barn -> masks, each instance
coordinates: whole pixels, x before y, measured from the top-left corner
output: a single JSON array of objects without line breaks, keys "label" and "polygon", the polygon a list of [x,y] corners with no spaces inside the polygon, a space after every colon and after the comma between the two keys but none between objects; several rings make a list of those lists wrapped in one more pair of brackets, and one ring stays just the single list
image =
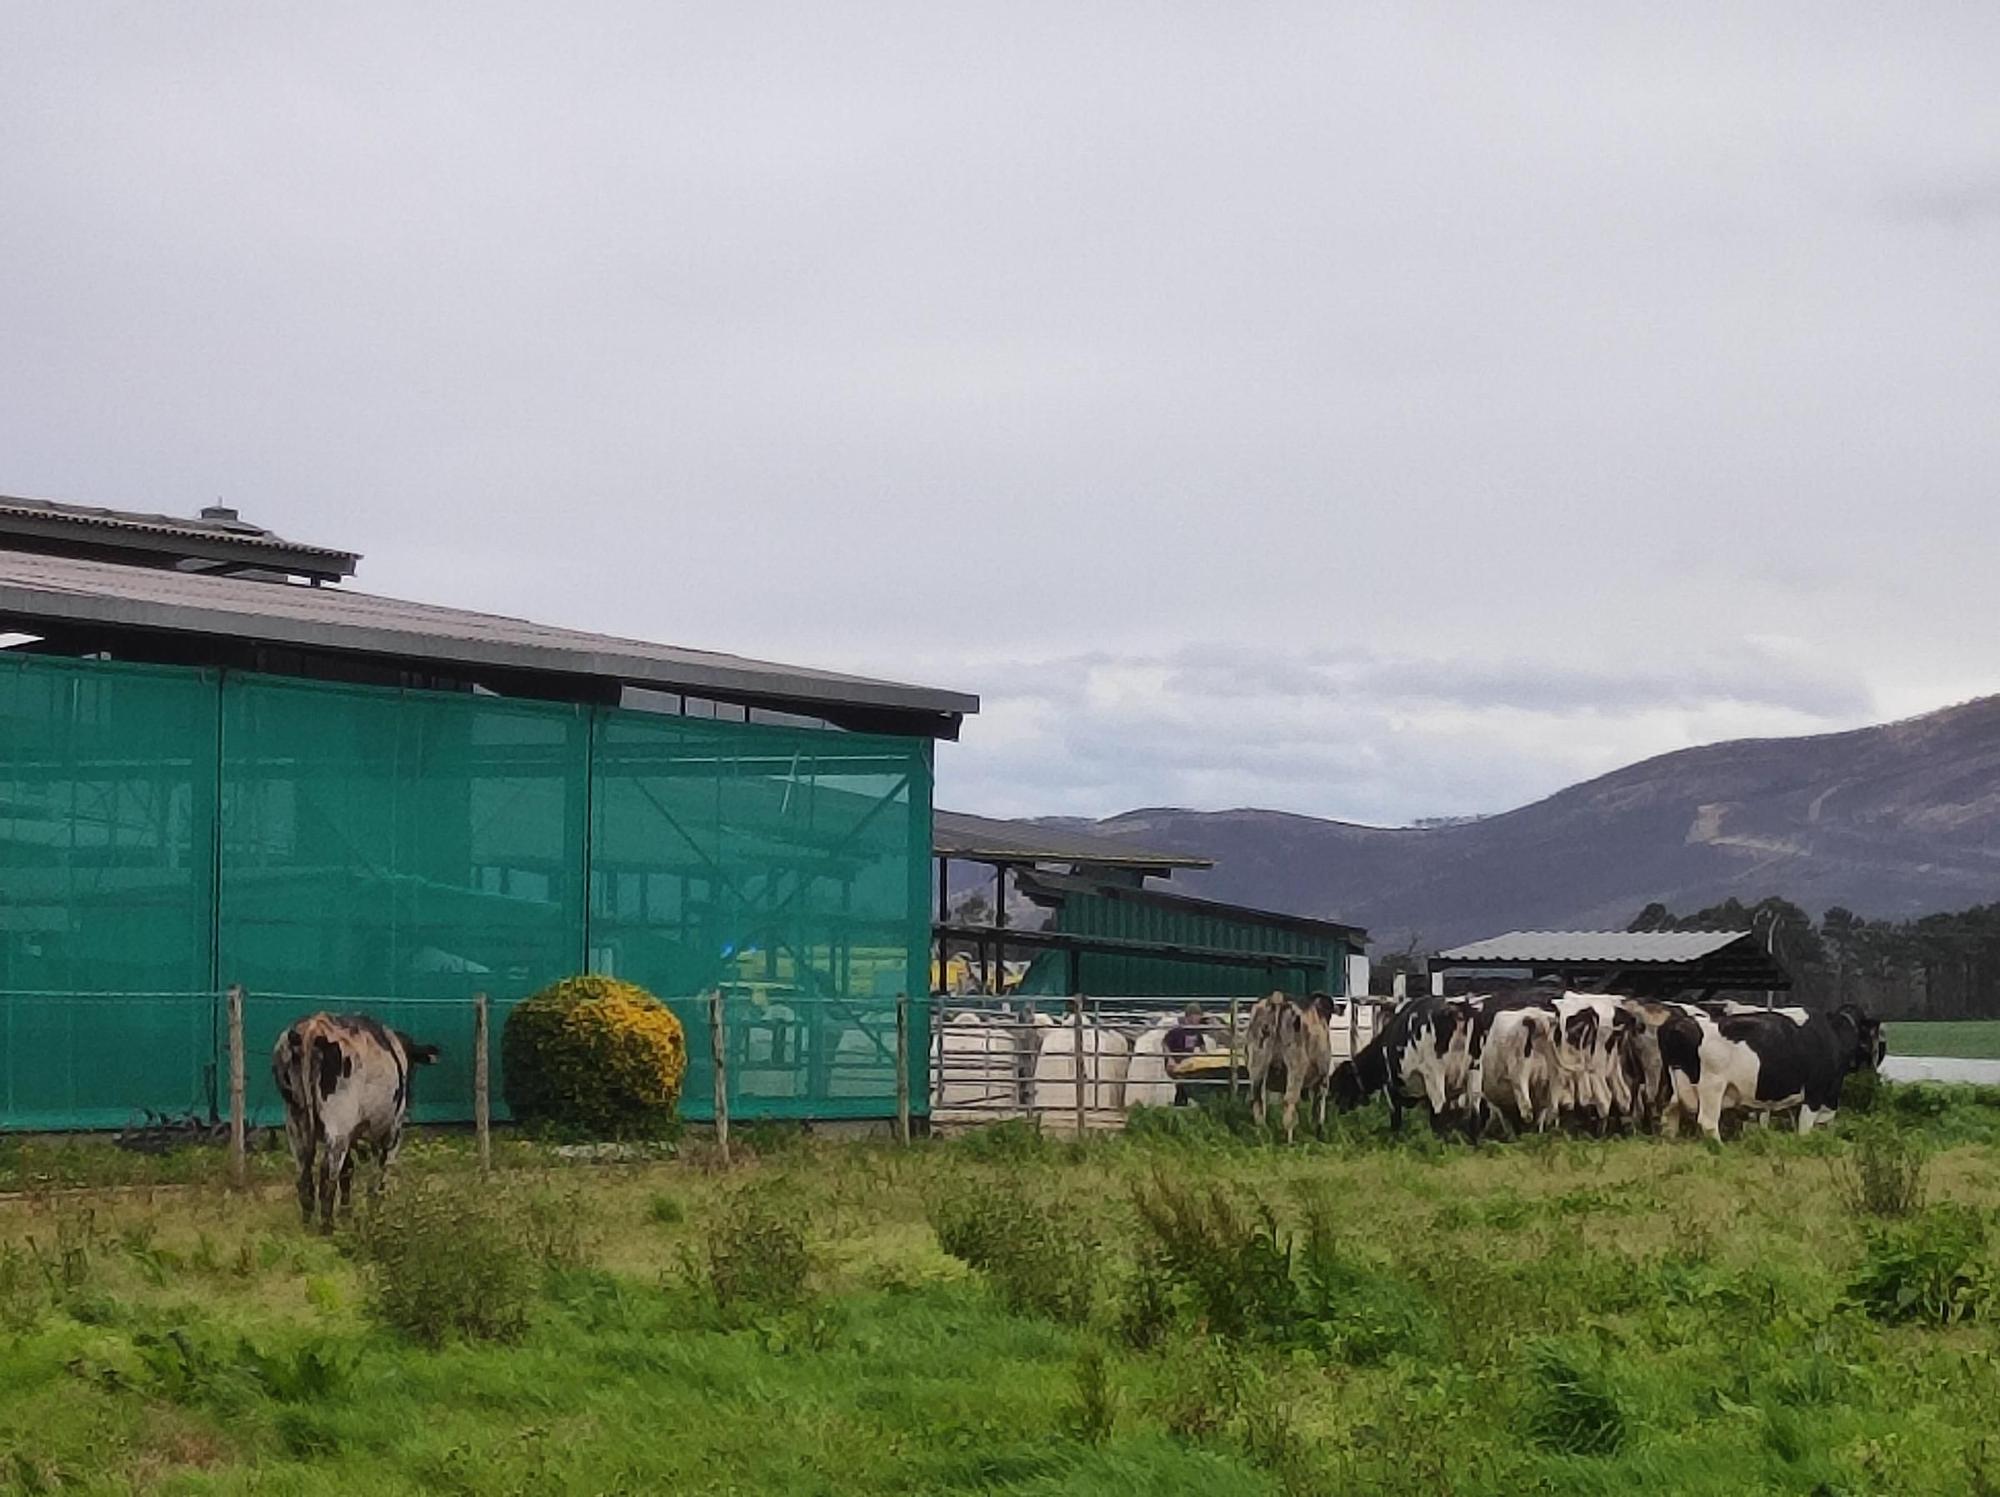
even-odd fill
[{"label": "barn", "polygon": [[[751,1117],[878,1117],[894,1110],[894,998],[928,993],[932,756],[979,704],[969,695],[603,635],[359,592],[354,553],[286,540],[218,506],[193,519],[0,498],[0,1128],[120,1126],[141,1110],[209,1113],[222,1067],[219,994],[241,984],[252,1057],[295,1015],[323,1005],[364,1006],[443,1046],[445,1059],[420,1098],[420,1116],[459,1117],[469,1105],[470,998],[488,993],[497,1013],[553,979],[587,969],[634,980],[676,1006],[692,1035],[706,1031],[705,994],[728,994],[734,1113]],[[684,1112],[703,1117],[710,1093],[705,1046],[692,1044]],[[267,1077],[251,1065],[252,1118],[277,1116]]]},{"label": "barn", "polygon": [[[1217,998],[1260,996],[1271,991],[1347,993],[1367,940],[1365,930],[1334,920],[1302,917],[1192,896],[1171,888],[1173,874],[1213,866],[1207,857],[1145,848],[1125,839],[1070,826],[992,819],[942,809],[936,813],[936,937],[941,960],[952,951],[969,953],[986,973],[1013,957],[1027,959],[1019,990],[1024,994]],[[951,892],[980,890],[975,920]],[[955,878],[953,868],[978,870],[967,879]]]}]

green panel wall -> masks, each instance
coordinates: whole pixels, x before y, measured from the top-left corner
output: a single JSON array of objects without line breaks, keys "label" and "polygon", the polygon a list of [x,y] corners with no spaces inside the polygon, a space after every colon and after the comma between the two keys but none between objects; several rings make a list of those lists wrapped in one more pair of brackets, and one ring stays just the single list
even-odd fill
[{"label": "green panel wall", "polygon": [[[1081,987],[1086,994],[1207,997],[1260,996],[1275,989],[1297,994],[1320,989],[1340,997],[1344,992],[1348,943],[1237,918],[1106,895],[1068,893],[1051,918],[1050,929],[1073,934],[1308,957],[1320,965],[1311,972],[1293,966],[1270,969],[1160,957],[1085,952],[1078,958]],[[1047,995],[1070,991],[1066,953],[1046,953],[1035,960],[1023,984],[1027,992]]]},{"label": "green panel wall", "polygon": [[894,1110],[894,995],[913,995],[913,1034],[925,1034],[932,747],[927,741],[198,671],[0,656],[0,989],[0,1127],[112,1126],[140,1110],[206,1109],[221,1062],[221,986],[243,984],[252,1118],[278,1120],[265,1056],[285,1022],[321,1007],[364,1009],[444,1049],[442,1064],[417,1078],[418,1117],[469,1116],[472,993],[494,1000],[496,1103],[501,1085],[497,1038],[508,1006],[547,982],[578,970],[614,971],[676,1003],[701,1063],[685,1092],[688,1117],[711,1111],[703,992],[725,990],[735,1112],[742,1116],[884,1116]]},{"label": "green panel wall", "polygon": [[[264,1058],[286,1023],[324,1006],[322,996],[369,1000],[369,1011],[442,1049],[441,1062],[416,1080],[415,1110],[418,1117],[467,1116],[472,1098],[469,1011],[425,1000],[465,1000],[481,990],[493,995],[495,1032],[511,1001],[578,969],[583,957],[585,810],[590,710],[481,697],[371,689],[232,675],[223,685],[222,870],[219,925],[225,981],[240,983],[254,996],[245,1015],[252,1111],[262,1120],[276,1116],[278,1102]],[[496,1045],[494,1086],[503,1097]]]},{"label": "green panel wall", "polygon": [[[216,676],[0,654],[0,992],[0,1119],[23,1127],[117,1126],[142,1106],[189,1108],[206,1098],[214,1042],[212,1004],[192,996],[212,987]],[[141,992],[163,996],[117,999],[67,996]]]}]

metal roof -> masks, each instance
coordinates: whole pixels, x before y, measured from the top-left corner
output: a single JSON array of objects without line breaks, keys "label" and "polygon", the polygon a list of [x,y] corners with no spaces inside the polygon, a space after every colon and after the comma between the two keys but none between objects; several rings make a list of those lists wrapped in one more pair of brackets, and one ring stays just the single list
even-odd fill
[{"label": "metal roof", "polygon": [[169,632],[479,667],[603,678],[653,688],[815,708],[829,705],[886,709],[944,718],[933,731],[955,733],[958,717],[978,711],[977,696],[597,634],[511,618],[351,591],[134,566],[35,553],[0,550],[0,609],[11,623],[53,622]]},{"label": "metal roof", "polygon": [[235,512],[218,506],[195,519],[0,495],[0,535],[8,539],[107,546],[145,553],[165,562],[181,558],[267,567],[330,579],[353,574],[359,559],[358,553],[288,540],[240,518]]},{"label": "metal roof", "polygon": [[936,855],[992,862],[1041,862],[1157,870],[1212,868],[1212,858],[1148,850],[1119,837],[1029,821],[996,819],[939,809],[934,812],[933,848]]},{"label": "metal roof", "polygon": [[1431,960],[1439,962],[1521,965],[1539,963],[1614,963],[1633,964],[1692,963],[1752,936],[1749,931],[1666,931],[1642,932],[1569,931],[1520,931],[1444,951]]}]

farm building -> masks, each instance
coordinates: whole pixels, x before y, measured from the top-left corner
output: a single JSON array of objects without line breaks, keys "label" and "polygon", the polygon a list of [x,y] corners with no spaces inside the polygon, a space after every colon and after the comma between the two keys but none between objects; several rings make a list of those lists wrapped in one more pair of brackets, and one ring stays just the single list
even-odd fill
[{"label": "farm building", "polygon": [[[444,1047],[444,1062],[418,1086],[419,1116],[462,1116],[469,1102],[470,995],[490,993],[496,1014],[549,981],[586,969],[635,980],[677,1007],[692,1036],[706,1033],[705,993],[730,995],[733,1108],[740,1116],[880,1116],[894,1109],[894,997],[928,992],[932,752],[979,704],[971,696],[588,633],[351,591],[355,554],[285,541],[217,507],[195,520],[0,499],[0,1127],[116,1127],[142,1109],[210,1112],[223,1064],[218,994],[233,983],[246,989],[251,1117],[267,1123],[278,1115],[263,1057],[285,1022],[318,1006],[364,1007]],[[691,1044],[684,1112],[702,1117],[711,1092],[706,1045]]]},{"label": "farm building", "polygon": [[1726,992],[1752,995],[1790,991],[1792,976],[1750,931],[1561,932],[1521,931],[1447,950],[1431,958],[1428,965],[1436,992],[1468,991],[1496,979],[1559,981],[1574,989],[1649,997],[1669,997],[1688,992],[1707,999]]},{"label": "farm building", "polygon": [[[935,830],[938,949],[966,953],[989,971],[1009,957],[1025,953],[1030,961],[1018,987],[1022,994],[1225,998],[1258,996],[1271,991],[1347,993],[1349,969],[1366,944],[1365,931],[1339,922],[1293,916],[1197,898],[1147,884],[1179,871],[1213,866],[1209,858],[1144,849],[1119,838],[1069,827],[1002,821],[939,810]],[[982,918],[968,919],[963,902],[955,911],[949,893],[955,886],[987,890],[973,907]],[[968,886],[955,882],[952,865],[974,865],[980,870]]]}]

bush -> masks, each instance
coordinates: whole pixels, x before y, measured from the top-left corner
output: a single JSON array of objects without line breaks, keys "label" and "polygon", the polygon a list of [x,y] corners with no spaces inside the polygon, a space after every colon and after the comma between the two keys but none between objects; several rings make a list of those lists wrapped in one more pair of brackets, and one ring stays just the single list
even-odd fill
[{"label": "bush", "polygon": [[593,1137],[657,1137],[672,1129],[687,1064],[685,1039],[680,1022],[666,1006],[635,985],[588,974],[559,981],[517,1005],[507,1016],[502,1039],[506,1100],[516,1119],[527,1125],[577,1132]]},{"label": "bush", "polygon": [[1627,1429],[1623,1405],[1598,1365],[1557,1342],[1544,1341],[1531,1346],[1528,1357],[1529,1393],[1523,1412],[1525,1429],[1533,1443],[1547,1449],[1571,1455],[1612,1455],[1622,1446]]},{"label": "bush", "polygon": [[700,1256],[691,1263],[694,1274],[727,1319],[742,1320],[757,1312],[794,1309],[809,1299],[813,1261],[805,1233],[795,1214],[784,1214],[762,1194],[747,1189],[738,1193],[707,1227]]},{"label": "bush", "polygon": [[505,1341],[525,1331],[541,1267],[507,1196],[488,1183],[436,1177],[411,1180],[367,1206],[356,1218],[353,1244],[367,1271],[370,1309],[376,1318],[420,1344],[436,1347],[454,1336]]},{"label": "bush", "polygon": [[1028,1195],[1019,1183],[967,1182],[941,1189],[926,1202],[926,1214],[943,1250],[982,1273],[1009,1309],[1079,1325],[1089,1317],[1096,1290],[1096,1245],[1088,1232]]},{"label": "bush", "polygon": [[1850,1295],[1870,1316],[1881,1321],[1949,1325],[1980,1317],[1992,1298],[1992,1274],[1986,1260],[1987,1220],[1971,1207],[1951,1203],[1932,1207],[1902,1222],[1868,1228],[1865,1260],[1850,1287]]},{"label": "bush", "polygon": [[1851,1156],[1835,1169],[1836,1181],[1845,1206],[1854,1215],[1893,1218],[1909,1216],[1923,1207],[1928,1151],[1920,1137],[1910,1132],[1876,1126],[1858,1134]]}]

